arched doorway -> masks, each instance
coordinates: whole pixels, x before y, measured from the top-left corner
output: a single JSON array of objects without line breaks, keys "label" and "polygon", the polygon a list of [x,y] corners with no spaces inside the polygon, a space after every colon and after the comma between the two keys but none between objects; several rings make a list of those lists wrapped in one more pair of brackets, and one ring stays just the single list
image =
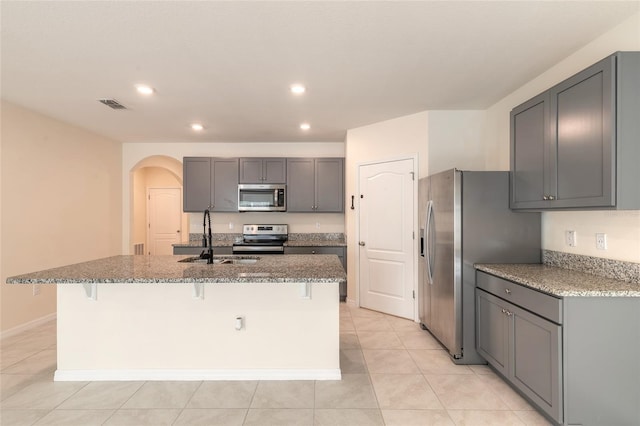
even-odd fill
[{"label": "arched doorway", "polygon": [[[183,183],[181,162],[171,157],[158,155],[148,157],[138,162],[130,171],[130,215],[129,250],[130,254],[153,254],[156,247],[153,243],[153,236],[156,235],[149,225],[149,216],[156,204],[150,203],[150,193],[177,191],[181,194]],[[183,230],[175,242],[188,241],[189,229],[188,216],[182,210],[182,203],[179,201],[179,209],[176,213],[180,217],[175,219],[181,224],[179,229]]]}]

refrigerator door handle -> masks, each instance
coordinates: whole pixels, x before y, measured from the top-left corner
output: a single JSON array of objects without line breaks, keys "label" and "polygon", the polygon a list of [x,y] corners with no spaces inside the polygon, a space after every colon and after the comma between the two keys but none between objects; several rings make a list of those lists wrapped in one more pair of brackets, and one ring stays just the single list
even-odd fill
[{"label": "refrigerator door handle", "polygon": [[431,234],[431,224],[433,220],[433,201],[429,200],[427,204],[427,211],[425,227],[424,230],[426,243],[425,244],[426,252],[425,254],[426,270],[429,283],[431,286],[433,283],[433,274],[431,262],[431,258],[432,254],[431,252],[433,248],[431,242],[432,241]]}]

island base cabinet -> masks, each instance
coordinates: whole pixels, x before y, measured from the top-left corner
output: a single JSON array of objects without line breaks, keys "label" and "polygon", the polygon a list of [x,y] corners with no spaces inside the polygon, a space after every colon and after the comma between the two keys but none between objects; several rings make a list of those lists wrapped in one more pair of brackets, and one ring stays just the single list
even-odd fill
[{"label": "island base cabinet", "polygon": [[163,380],[338,380],[341,376],[339,360],[339,307],[337,283],[270,283],[257,281],[253,283],[204,283],[201,299],[194,291],[194,283],[111,283],[97,284],[97,300],[90,300],[80,284],[62,284],[58,286],[57,333],[57,361],[56,381]]},{"label": "island base cabinet", "polygon": [[477,342],[478,352],[503,376],[558,423],[562,423],[561,353],[562,331],[560,326],[479,289],[477,289]]}]

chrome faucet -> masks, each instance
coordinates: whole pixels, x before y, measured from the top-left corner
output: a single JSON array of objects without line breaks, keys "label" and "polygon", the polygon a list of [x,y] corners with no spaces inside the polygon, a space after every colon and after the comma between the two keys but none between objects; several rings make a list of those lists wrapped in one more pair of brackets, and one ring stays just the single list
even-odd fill
[{"label": "chrome faucet", "polygon": [[[207,264],[213,264],[213,252],[212,237],[211,220],[209,208],[204,211],[203,224],[203,245],[206,249],[208,246],[207,255],[204,254],[204,249],[201,254],[200,258],[207,258]],[[206,231],[207,229],[207,219],[208,221],[208,236]],[[208,244],[206,243],[208,239]]]}]

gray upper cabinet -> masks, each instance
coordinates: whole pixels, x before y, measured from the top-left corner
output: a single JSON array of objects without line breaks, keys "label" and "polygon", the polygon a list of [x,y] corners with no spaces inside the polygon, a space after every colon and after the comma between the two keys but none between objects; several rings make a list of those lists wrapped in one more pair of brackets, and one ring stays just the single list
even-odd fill
[{"label": "gray upper cabinet", "polygon": [[335,212],[339,213],[344,211],[344,158],[287,158],[287,212]]},{"label": "gray upper cabinet", "polygon": [[640,52],[619,52],[606,58],[517,107],[511,113],[511,209],[640,209],[640,193],[636,186],[640,173],[636,164],[640,154],[640,143],[637,138],[640,127]]},{"label": "gray upper cabinet", "polygon": [[238,159],[230,158],[190,157],[184,157],[183,162],[183,212],[201,212],[207,209],[216,212],[238,212],[237,192],[238,178]]},{"label": "gray upper cabinet", "polygon": [[239,183],[278,184],[282,184],[286,183],[286,158],[241,158],[239,161]]}]

